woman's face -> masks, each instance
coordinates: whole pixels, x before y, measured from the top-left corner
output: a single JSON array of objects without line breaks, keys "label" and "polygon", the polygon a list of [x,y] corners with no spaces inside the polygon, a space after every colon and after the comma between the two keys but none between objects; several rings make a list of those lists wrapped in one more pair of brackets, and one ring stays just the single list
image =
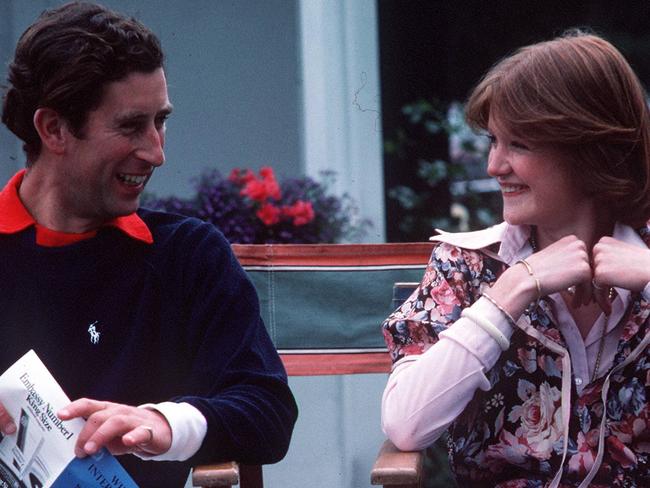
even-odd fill
[{"label": "woman's face", "polygon": [[549,146],[536,146],[524,140],[514,137],[506,128],[491,117],[488,126],[491,142],[487,170],[488,174],[496,179],[500,186],[503,200],[503,217],[508,223],[518,225],[526,224],[548,229],[570,227],[576,222],[585,218],[594,218],[595,201],[583,193],[568,174],[566,156],[559,151]]}]

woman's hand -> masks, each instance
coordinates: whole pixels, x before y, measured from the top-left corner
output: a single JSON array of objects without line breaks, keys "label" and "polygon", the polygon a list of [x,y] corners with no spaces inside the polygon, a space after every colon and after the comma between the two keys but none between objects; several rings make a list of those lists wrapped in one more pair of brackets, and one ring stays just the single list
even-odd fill
[{"label": "woman's hand", "polygon": [[95,453],[104,446],[114,455],[136,452],[154,455],[164,454],[171,446],[172,435],[170,427],[164,416],[155,410],[84,398],[73,402],[57,413],[63,421],[78,417],[86,418],[87,422],[79,435],[75,448],[75,454],[79,457],[84,457]]},{"label": "woman's hand", "polygon": [[508,311],[515,318],[519,317],[528,305],[538,299],[538,292],[534,278],[538,279],[541,287],[541,296],[564,290],[571,286],[576,286],[576,294],[579,300],[583,300],[583,295],[587,296],[587,302],[591,297],[591,268],[589,262],[589,254],[583,241],[574,236],[567,236],[557,241],[526,259],[533,271],[534,277],[530,276],[525,266],[519,264],[508,268],[491,288],[490,295]]},{"label": "woman's hand", "polygon": [[536,277],[540,280],[543,295],[563,291],[572,286],[576,287],[574,298],[582,303],[588,303],[591,296],[591,284],[592,272],[589,259],[589,253],[584,242],[572,235],[558,240],[544,249],[530,256],[527,261],[532,267]]},{"label": "woman's hand", "polygon": [[593,261],[593,278],[594,286],[604,289],[614,286],[637,292],[642,291],[650,280],[650,249],[623,242],[608,236],[599,239],[592,251]]}]

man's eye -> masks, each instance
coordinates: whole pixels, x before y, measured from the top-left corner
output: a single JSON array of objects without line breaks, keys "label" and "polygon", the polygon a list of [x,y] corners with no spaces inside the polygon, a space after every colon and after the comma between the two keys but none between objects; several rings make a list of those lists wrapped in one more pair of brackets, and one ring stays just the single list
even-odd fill
[{"label": "man's eye", "polygon": [[528,150],[530,149],[528,145],[525,144],[518,141],[513,141],[511,144],[513,147],[519,149],[524,150]]},{"label": "man's eye", "polygon": [[157,128],[161,128],[165,126],[166,122],[167,121],[169,116],[167,115],[157,117],[155,123]]},{"label": "man's eye", "polygon": [[137,132],[141,129],[141,125],[137,123],[125,123],[120,126],[120,130],[125,133],[130,134],[132,134]]}]

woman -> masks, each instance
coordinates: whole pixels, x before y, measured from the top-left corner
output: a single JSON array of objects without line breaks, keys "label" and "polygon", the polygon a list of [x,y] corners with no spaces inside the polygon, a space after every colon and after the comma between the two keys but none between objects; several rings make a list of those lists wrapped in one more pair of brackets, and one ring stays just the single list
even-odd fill
[{"label": "woman", "polygon": [[439,235],[423,280],[410,298],[383,323],[383,331],[395,365],[382,398],[382,422],[385,433],[402,450],[424,449],[448,429],[450,462],[460,486],[650,486],[650,350],[646,347],[650,340],[650,235],[646,223],[650,217],[650,123],[645,92],[628,63],[613,46],[601,38],[578,31],[554,40],[524,47],[492,68],[472,92],[466,107],[469,124],[488,132],[491,142],[487,171],[502,187],[504,223],[479,232]]}]

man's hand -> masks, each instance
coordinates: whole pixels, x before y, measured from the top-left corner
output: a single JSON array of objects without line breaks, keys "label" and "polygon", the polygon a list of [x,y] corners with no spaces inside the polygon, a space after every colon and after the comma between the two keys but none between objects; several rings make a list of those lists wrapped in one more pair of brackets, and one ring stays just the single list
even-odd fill
[{"label": "man's hand", "polygon": [[0,431],[5,435],[10,435],[15,433],[17,429],[16,425],[12,418],[2,403],[0,403]]},{"label": "man's hand", "polygon": [[63,420],[81,417],[88,419],[80,434],[75,447],[75,453],[77,457],[83,457],[94,454],[104,446],[114,455],[119,455],[127,453],[138,453],[156,455],[162,454],[171,448],[172,435],[171,428],[163,415],[154,410],[109,402],[99,401],[84,398],[74,401],[56,414]]}]

